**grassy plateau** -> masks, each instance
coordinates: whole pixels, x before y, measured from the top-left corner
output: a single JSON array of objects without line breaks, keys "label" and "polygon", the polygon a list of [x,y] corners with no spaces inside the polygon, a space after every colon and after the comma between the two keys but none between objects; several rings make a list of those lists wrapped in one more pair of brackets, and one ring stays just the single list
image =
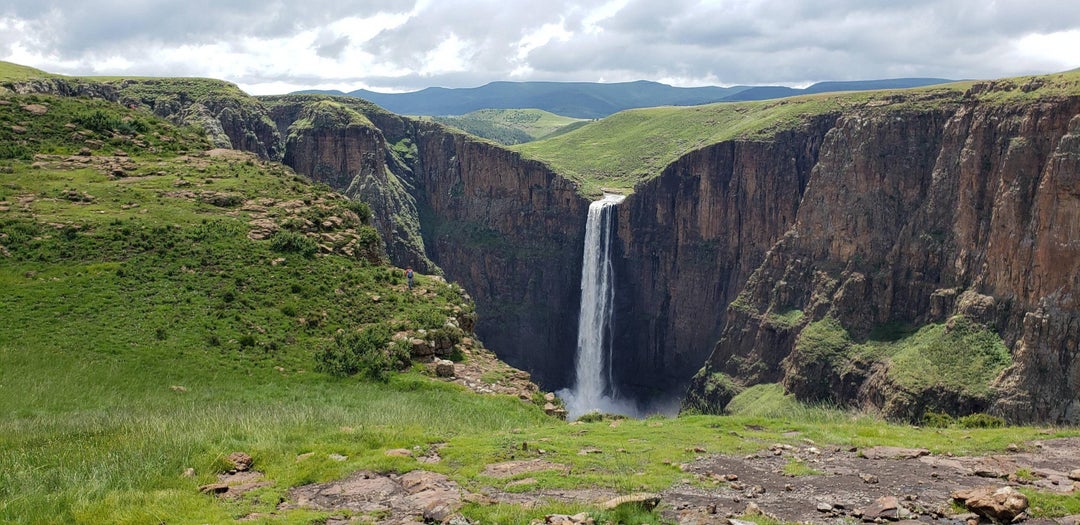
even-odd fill
[{"label": "grassy plateau", "polygon": [[[803,439],[844,446],[892,445],[925,447],[936,453],[971,454],[1004,450],[1009,443],[1079,433],[1073,430],[1030,428],[923,428],[889,423],[875,417],[798,404],[775,385],[749,389],[732,401],[731,415],[568,423],[545,415],[537,405],[511,396],[479,395],[432,377],[418,364],[375,378],[326,373],[319,357],[341,334],[376,328],[392,331],[437,330],[454,310],[472,308],[462,288],[431,276],[418,276],[416,291],[406,288],[401,271],[386,264],[366,206],[312,184],[283,166],[234,151],[212,150],[201,129],[176,127],[152,115],[106,101],[0,92],[0,523],[85,524],[322,523],[351,513],[278,507],[291,487],[338,479],[362,469],[399,473],[422,468],[446,474],[472,492],[491,489],[534,493],[537,505],[469,503],[461,512],[476,523],[522,524],[548,513],[589,511],[603,523],[661,523],[658,513],[615,515],[590,504],[566,504],[544,499],[543,489],[608,488],[620,493],[661,490],[690,480],[678,466],[705,452],[741,454]],[[246,451],[271,484],[231,500],[199,492],[227,467],[224,458],[234,451]],[[710,109],[717,128],[735,126],[732,134],[799,116],[799,111],[752,117],[766,108],[750,105]],[[539,457],[571,468],[530,474],[534,481],[518,486],[524,475],[501,480],[483,475],[486,464]],[[438,446],[442,461],[430,465],[384,453],[393,447],[426,450]],[[1053,516],[1080,507],[1080,499],[1032,493]],[[0,80],[19,80],[37,73],[0,63]],[[636,120],[641,130],[661,129],[631,113],[612,121]],[[799,104],[838,104],[814,97]],[[809,474],[804,465],[791,464],[792,471]],[[701,140],[683,135],[685,146]]]},{"label": "grassy plateau", "polygon": [[993,88],[965,95],[975,82],[962,82],[911,89],[810,95],[756,102],[724,103],[685,107],[662,107],[628,110],[537,141],[511,146],[527,157],[543,161],[557,172],[581,184],[581,193],[598,197],[603,187],[630,193],[636,184],[658,176],[667,165],[694,150],[729,140],[769,141],[778,133],[805,125],[814,117],[848,111],[855,111],[869,115],[935,108],[957,108],[961,103],[975,100],[995,104],[1023,104],[1043,98],[1080,95],[1080,73],[1072,71],[1051,75],[1008,79],[991,82]]}]

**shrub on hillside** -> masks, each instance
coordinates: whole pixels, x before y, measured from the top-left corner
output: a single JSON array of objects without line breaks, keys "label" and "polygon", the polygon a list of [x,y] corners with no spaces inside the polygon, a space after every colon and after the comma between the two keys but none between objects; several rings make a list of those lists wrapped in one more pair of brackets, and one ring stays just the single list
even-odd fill
[{"label": "shrub on hillside", "polygon": [[308,257],[312,256],[318,251],[318,246],[316,242],[304,234],[287,230],[281,230],[274,234],[270,239],[271,247],[274,251],[285,253],[296,253]]},{"label": "shrub on hillside", "polygon": [[922,421],[924,426],[934,428],[947,428],[953,425],[955,421],[953,417],[946,413],[940,412],[928,412],[923,415]]},{"label": "shrub on hillside", "polygon": [[404,368],[409,365],[409,356],[406,350],[395,345],[390,345],[392,334],[390,327],[384,324],[375,324],[358,331],[341,331],[336,334],[333,342],[323,347],[316,355],[317,370],[336,376],[346,377],[356,375],[375,380],[385,380],[390,372]]},{"label": "shrub on hillside", "polygon": [[976,428],[1000,428],[1005,426],[1006,422],[1002,418],[983,413],[978,413],[960,417],[957,421],[960,427],[969,429]]}]

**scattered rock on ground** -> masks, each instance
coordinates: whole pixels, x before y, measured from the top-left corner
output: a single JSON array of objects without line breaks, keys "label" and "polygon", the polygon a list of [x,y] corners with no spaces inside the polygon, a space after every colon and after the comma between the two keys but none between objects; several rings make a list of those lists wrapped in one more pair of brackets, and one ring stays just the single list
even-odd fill
[{"label": "scattered rock on ground", "polygon": [[916,449],[885,446],[877,446],[860,450],[858,454],[862,457],[873,460],[888,459],[910,459],[919,457],[929,455],[930,451],[926,449]]},{"label": "scattered rock on ground", "polygon": [[996,523],[1008,523],[1027,509],[1029,503],[1026,496],[1010,486],[997,487],[991,486],[985,486],[972,489],[953,492],[953,498],[964,505],[971,511]]},{"label": "scattered rock on ground", "polygon": [[650,511],[658,505],[661,499],[661,495],[653,493],[634,493],[627,495],[621,496],[607,500],[600,507],[606,510],[613,510],[619,507],[626,506],[636,506],[646,511]]},{"label": "scattered rock on ground", "polygon": [[401,475],[382,475],[362,470],[343,480],[292,488],[287,495],[288,502],[281,504],[278,509],[305,508],[320,510],[345,510],[362,514],[379,515],[380,522],[399,523],[404,519],[414,516],[422,516],[424,521],[439,523],[452,519],[464,502],[461,487],[443,475],[426,471],[414,471]]},{"label": "scattered rock on ground", "polygon": [[500,463],[487,465],[481,475],[490,477],[504,479],[520,474],[549,470],[556,470],[564,472],[568,472],[570,467],[540,459],[534,459],[530,460],[510,461]]},{"label": "scattered rock on ground", "polygon": [[253,458],[246,453],[237,451],[230,454],[225,460],[231,465],[231,469],[236,472],[241,472],[249,470],[253,464]]},{"label": "scattered rock on ground", "polygon": [[453,361],[442,359],[435,359],[435,373],[437,377],[450,378],[455,376],[455,366]]}]

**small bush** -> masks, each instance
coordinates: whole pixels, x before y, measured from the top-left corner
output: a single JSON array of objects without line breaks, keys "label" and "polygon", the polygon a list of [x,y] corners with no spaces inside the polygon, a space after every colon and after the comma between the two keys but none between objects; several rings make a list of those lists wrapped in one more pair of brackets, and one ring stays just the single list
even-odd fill
[{"label": "small bush", "polygon": [[317,243],[312,239],[303,234],[287,230],[281,230],[272,236],[270,240],[271,244],[271,248],[275,251],[283,253],[296,253],[306,257],[310,257],[314,255],[318,249]]},{"label": "small bush", "polygon": [[952,426],[955,422],[954,418],[948,414],[939,412],[926,412],[922,419],[923,426],[934,428],[946,428]]},{"label": "small bush", "polygon": [[109,114],[101,110],[93,110],[93,111],[81,113],[75,116],[73,120],[79,125],[87,129],[100,133],[106,133],[115,130],[121,126],[121,120],[115,116]]},{"label": "small bush", "polygon": [[965,416],[958,419],[958,423],[961,428],[971,429],[976,428],[1000,428],[1005,426],[1006,422],[1002,418],[983,413],[978,413]]},{"label": "small bush", "polygon": [[386,380],[390,372],[407,367],[409,363],[409,355],[405,350],[395,345],[389,345],[392,335],[390,327],[384,324],[376,324],[359,331],[347,331],[339,332],[335,335],[333,343],[323,347],[316,356],[317,370],[333,375],[344,377],[356,375],[375,380]]},{"label": "small bush", "polygon": [[347,209],[355,213],[359,217],[362,224],[369,224],[373,215],[371,207],[365,202],[354,200],[350,200],[346,206]]}]

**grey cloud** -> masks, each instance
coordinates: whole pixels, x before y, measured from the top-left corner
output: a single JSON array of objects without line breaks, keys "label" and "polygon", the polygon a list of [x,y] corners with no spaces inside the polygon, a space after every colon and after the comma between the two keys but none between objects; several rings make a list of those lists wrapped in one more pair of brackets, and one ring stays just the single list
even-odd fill
[{"label": "grey cloud", "polygon": [[316,54],[321,57],[335,59],[339,58],[345,49],[350,44],[351,38],[347,35],[336,36],[330,35],[320,36],[319,40],[314,47]]},{"label": "grey cloud", "polygon": [[[262,72],[258,66],[241,66],[236,74],[244,82],[354,82],[385,89],[416,89],[433,85],[465,87],[508,78],[514,69],[526,65],[534,80],[624,80],[664,78],[711,79],[733,84],[794,83],[908,76],[983,78],[1028,72],[1039,63],[1017,64],[1002,60],[1014,40],[1030,34],[1080,29],[1080,3],[1073,0],[812,0],[631,0],[611,17],[597,22],[599,33],[585,31],[585,21],[603,0],[432,0],[403,24],[375,35],[339,35],[323,29],[311,49],[317,56],[339,59],[350,46],[360,46],[384,65],[413,71],[397,77],[319,79],[281,74],[283,68]],[[345,16],[367,16],[380,12],[413,12],[418,0],[160,0],[102,0],[77,2],[8,0],[0,8],[0,18],[25,20],[30,29],[18,45],[64,60],[91,62],[119,55],[134,61],[148,74],[206,74],[203,64],[157,65],[147,50],[183,44],[242,42],[242,37],[278,37],[316,29]],[[464,42],[468,71],[422,76],[428,54],[452,35]],[[522,63],[515,43],[546,24],[560,24],[574,34],[569,41],[553,40],[530,51]],[[13,36],[0,35],[0,54],[16,43]]]},{"label": "grey cloud", "polygon": [[216,1],[212,0],[114,0],[90,2],[84,1],[76,2],[12,0],[0,14],[25,20],[38,33],[45,36],[38,46],[43,50],[58,51],[66,58],[73,58],[95,50],[122,50],[148,42],[156,42],[168,45],[209,43],[233,40],[243,36],[264,37],[287,36],[304,29],[317,27],[346,16],[370,16],[380,12],[408,12],[415,6],[415,0],[309,0],[302,2],[243,0]]}]

